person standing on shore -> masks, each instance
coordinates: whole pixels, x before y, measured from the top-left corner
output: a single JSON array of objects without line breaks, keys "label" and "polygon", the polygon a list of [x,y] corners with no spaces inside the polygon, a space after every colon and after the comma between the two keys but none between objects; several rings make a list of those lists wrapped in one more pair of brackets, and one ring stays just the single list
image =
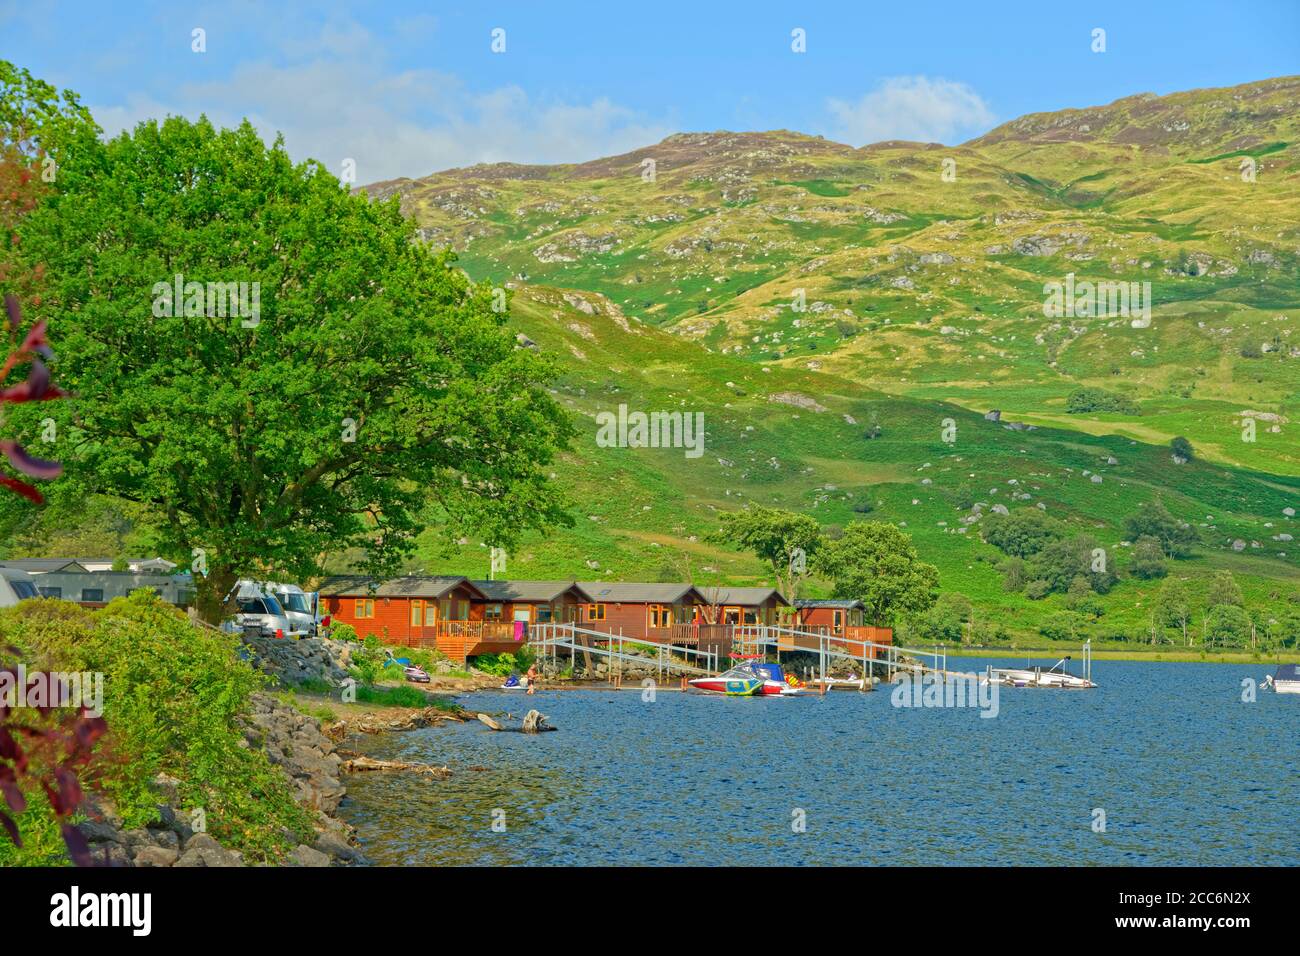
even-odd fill
[{"label": "person standing on shore", "polygon": [[526,675],[528,684],[526,693],[530,695],[534,694],[537,680],[539,676],[536,664],[535,662],[530,665]]}]

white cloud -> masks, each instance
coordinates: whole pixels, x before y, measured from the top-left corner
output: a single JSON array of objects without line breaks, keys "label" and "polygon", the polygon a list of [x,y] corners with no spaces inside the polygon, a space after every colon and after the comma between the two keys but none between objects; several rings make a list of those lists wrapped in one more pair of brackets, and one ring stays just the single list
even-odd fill
[{"label": "white cloud", "polygon": [[337,174],[344,159],[355,159],[358,184],[405,176],[418,177],[439,170],[482,162],[556,163],[585,161],[653,144],[675,130],[669,126],[605,99],[573,103],[534,98],[517,86],[508,85],[484,92],[470,92],[456,76],[431,70],[389,70],[381,47],[358,26],[345,29],[331,26],[325,54],[296,64],[245,63],[219,81],[181,85],[161,103],[156,97],[90,107],[109,136],[146,119],[180,114],[192,119],[203,113],[219,125],[232,126],[246,116],[268,140],[281,131],[290,154],[297,160],[315,158]]},{"label": "white cloud", "polygon": [[832,138],[857,146],[894,139],[951,144],[985,131],[993,125],[994,115],[981,96],[968,85],[939,78],[915,77],[891,77],[855,102],[833,99],[828,100],[827,109],[834,118],[826,133]]}]

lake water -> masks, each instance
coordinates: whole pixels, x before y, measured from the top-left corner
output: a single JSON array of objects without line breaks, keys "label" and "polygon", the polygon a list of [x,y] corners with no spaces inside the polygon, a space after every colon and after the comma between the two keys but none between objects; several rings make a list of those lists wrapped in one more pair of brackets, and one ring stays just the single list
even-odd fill
[{"label": "lake water", "polygon": [[[537,706],[560,730],[540,735],[494,732],[477,722],[349,741],[349,746],[377,757],[446,764],[455,772],[448,781],[408,774],[351,774],[341,814],[356,826],[365,853],[381,864],[679,865],[976,864],[1005,865],[1293,865],[1300,862],[1300,698],[1261,690],[1255,703],[1242,703],[1242,678],[1259,680],[1275,666],[1096,662],[1094,691],[1001,688],[997,718],[982,718],[978,709],[894,708],[889,687],[800,699],[747,699],[662,691],[648,704],[639,692],[586,690],[523,694],[479,693],[462,698],[468,708],[515,715]],[[986,660],[951,659],[953,668],[982,670]],[[1105,812],[1105,832],[1093,832],[1094,809]]]}]

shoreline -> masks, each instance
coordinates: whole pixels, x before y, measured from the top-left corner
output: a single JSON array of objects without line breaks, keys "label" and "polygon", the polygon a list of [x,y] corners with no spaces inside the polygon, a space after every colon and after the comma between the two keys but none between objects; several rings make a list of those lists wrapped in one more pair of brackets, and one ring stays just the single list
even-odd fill
[{"label": "shoreline", "polygon": [[[1145,651],[1125,649],[1094,649],[1091,654],[1094,661],[1173,663],[1254,664],[1266,666],[1276,666],[1292,659],[1300,659],[1300,648],[1288,655],[1279,651],[1268,654],[1245,651],[1206,653],[1194,648]],[[1070,645],[1057,648],[971,647],[963,646],[949,647],[946,654],[950,657],[979,657],[1049,659],[1058,660],[1068,654],[1073,660],[1080,657],[1080,645]],[[910,649],[932,654],[938,648],[921,645]]]}]

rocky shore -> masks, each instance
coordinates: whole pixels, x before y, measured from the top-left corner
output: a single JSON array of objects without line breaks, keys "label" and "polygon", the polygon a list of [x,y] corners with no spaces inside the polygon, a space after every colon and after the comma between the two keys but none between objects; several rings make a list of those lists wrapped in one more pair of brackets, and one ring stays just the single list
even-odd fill
[{"label": "rocky shore", "polygon": [[[314,811],[315,837],[311,844],[299,844],[288,855],[284,863],[294,866],[358,865],[368,862],[355,844],[351,828],[334,814],[346,792],[341,779],[343,759],[336,752],[335,744],[323,732],[319,721],[266,694],[256,694],[244,737],[250,747],[263,747],[273,765],[280,767],[294,785],[298,802]],[[145,827],[126,830],[110,803],[92,796],[87,797],[88,820],[78,825],[91,847],[93,858],[108,865],[161,867],[178,866],[224,867],[245,865],[241,852],[224,847],[208,833],[194,830],[195,814],[178,806],[177,780],[163,775],[153,781],[159,797],[157,818]]]}]

